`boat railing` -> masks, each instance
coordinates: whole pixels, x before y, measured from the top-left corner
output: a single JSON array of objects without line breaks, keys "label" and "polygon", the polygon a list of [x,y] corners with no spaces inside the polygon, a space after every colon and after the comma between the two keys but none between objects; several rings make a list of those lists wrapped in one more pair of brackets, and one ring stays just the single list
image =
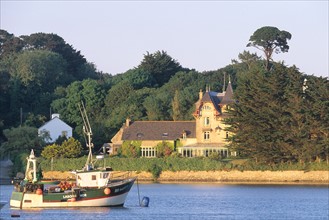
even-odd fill
[{"label": "boat railing", "polygon": [[132,174],[131,171],[112,171],[110,177],[109,175],[108,184],[115,182],[119,182],[127,180],[130,178],[131,178]]}]

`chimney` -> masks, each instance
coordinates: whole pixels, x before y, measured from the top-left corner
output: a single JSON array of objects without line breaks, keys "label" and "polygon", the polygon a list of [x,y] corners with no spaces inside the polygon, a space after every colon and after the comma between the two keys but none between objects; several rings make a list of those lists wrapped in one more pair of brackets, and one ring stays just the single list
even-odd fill
[{"label": "chimney", "polygon": [[126,120],[126,127],[129,127],[131,123],[131,121],[128,117]]},{"label": "chimney", "polygon": [[57,114],[52,114],[51,119],[53,119],[57,117],[58,118],[60,118],[60,114],[56,113]]},{"label": "chimney", "polygon": [[201,100],[203,96],[202,88],[201,90],[200,88],[199,96],[199,100]]}]

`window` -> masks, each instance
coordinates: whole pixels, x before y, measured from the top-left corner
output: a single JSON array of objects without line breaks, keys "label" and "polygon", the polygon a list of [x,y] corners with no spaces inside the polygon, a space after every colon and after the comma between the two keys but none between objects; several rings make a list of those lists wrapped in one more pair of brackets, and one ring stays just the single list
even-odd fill
[{"label": "window", "polygon": [[211,110],[211,107],[207,105],[206,105],[202,107],[204,110]]},{"label": "window", "polygon": [[92,175],[92,180],[96,180],[96,175]]},{"label": "window", "polygon": [[205,117],[204,120],[204,124],[205,126],[209,126],[210,125],[210,121],[209,117]]},{"label": "window", "polygon": [[209,140],[210,138],[210,133],[211,132],[207,131],[205,132],[204,133],[204,140]]},{"label": "window", "polygon": [[62,137],[67,137],[68,136],[68,132],[66,131],[62,131]]},{"label": "window", "polygon": [[141,150],[141,156],[144,157],[156,157],[156,148],[152,147],[142,147]]},{"label": "window", "polygon": [[230,138],[229,137],[229,132],[226,132],[226,139]]}]

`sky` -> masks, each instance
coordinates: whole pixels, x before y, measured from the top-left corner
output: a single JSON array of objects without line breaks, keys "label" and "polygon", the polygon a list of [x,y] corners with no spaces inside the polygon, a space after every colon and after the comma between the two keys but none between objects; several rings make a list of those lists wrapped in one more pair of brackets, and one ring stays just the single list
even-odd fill
[{"label": "sky", "polygon": [[230,64],[232,59],[238,59],[238,54],[246,50],[263,56],[262,52],[254,48],[246,47],[250,37],[257,29],[266,26],[273,26],[291,33],[293,38],[287,43],[290,47],[288,53],[273,54],[274,61],[283,61],[288,66],[295,65],[301,72],[310,75],[329,77],[328,62],[328,20],[329,0],[317,1],[214,1],[175,1],[171,0],[163,1],[117,1],[103,0],[99,1],[75,0],[68,1],[42,0],[35,1],[21,0],[0,0],[0,28],[16,36],[27,35],[40,32],[57,34],[82,54],[90,62],[95,64],[98,70],[112,75],[124,72],[138,66],[147,52],[166,51],[169,56],[176,60],[184,67],[202,72],[220,69]]}]

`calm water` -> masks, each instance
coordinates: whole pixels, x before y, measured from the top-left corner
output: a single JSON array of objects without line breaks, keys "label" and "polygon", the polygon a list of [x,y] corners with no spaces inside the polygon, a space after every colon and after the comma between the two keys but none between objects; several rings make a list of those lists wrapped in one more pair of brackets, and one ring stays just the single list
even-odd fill
[{"label": "calm water", "polygon": [[[143,208],[138,206],[138,192],[136,184],[131,189],[124,208],[84,208],[62,209],[37,209],[27,210],[11,209],[7,203],[1,210],[0,219],[54,219],[58,220],[73,219],[109,219],[114,220],[121,219],[150,219],[154,220],[161,219],[235,219],[324,219],[329,219],[329,190],[328,186],[283,185],[236,185],[214,184],[140,184],[139,186],[141,199],[144,195],[150,198],[150,202],[149,207]],[[10,196],[13,186],[0,186],[1,201],[9,201]],[[11,214],[20,215],[20,218],[12,218]]]}]

